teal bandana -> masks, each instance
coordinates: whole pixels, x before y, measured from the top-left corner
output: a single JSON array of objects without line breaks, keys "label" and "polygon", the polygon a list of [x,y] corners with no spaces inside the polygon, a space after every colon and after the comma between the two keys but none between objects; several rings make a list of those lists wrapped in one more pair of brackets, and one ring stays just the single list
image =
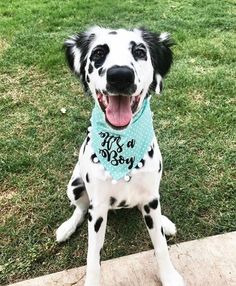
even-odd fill
[{"label": "teal bandana", "polygon": [[92,113],[91,124],[92,122],[91,135],[92,147],[98,159],[105,169],[111,175],[114,180],[118,180],[128,175],[138,164],[148,150],[154,137],[154,133],[149,99],[145,100],[141,109],[134,117],[130,125],[126,128],[122,130],[117,130],[113,129],[106,123],[105,116],[100,108],[96,103]]}]

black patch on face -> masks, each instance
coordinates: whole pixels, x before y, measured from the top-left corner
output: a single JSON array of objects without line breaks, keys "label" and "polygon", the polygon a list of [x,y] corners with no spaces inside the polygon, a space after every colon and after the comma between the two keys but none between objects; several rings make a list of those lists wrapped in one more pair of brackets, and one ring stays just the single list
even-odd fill
[{"label": "black patch on face", "polygon": [[77,200],[80,198],[84,190],[85,190],[84,186],[78,186],[80,187],[75,187],[77,188],[73,189],[74,199]]},{"label": "black patch on face", "polygon": [[105,73],[105,69],[101,68],[98,70],[98,72],[99,76],[103,76]]},{"label": "black patch on face", "polygon": [[110,198],[110,206],[113,206],[117,200],[115,199],[117,198],[111,197]]},{"label": "black patch on face", "polygon": [[150,212],[150,209],[148,205],[144,205],[144,209],[147,214],[151,213]]},{"label": "black patch on face", "polygon": [[160,160],[159,164],[159,168],[158,172],[160,173],[162,169],[162,165]]},{"label": "black patch on face", "polygon": [[150,208],[155,209],[156,209],[158,205],[158,201],[159,200],[156,199],[152,200],[149,204]]},{"label": "black patch on face", "polygon": [[124,207],[125,208],[129,206],[127,205],[125,200],[123,200],[123,202],[122,200],[118,206],[119,207]]},{"label": "black patch on face", "polygon": [[100,161],[96,162],[94,161],[95,157],[96,159],[97,157],[95,153],[93,155],[92,153],[91,159],[93,163],[98,163]]},{"label": "black patch on face", "polygon": [[89,183],[90,182],[88,173],[86,173],[86,182]]},{"label": "black patch on face", "polygon": [[103,221],[103,218],[101,217],[99,217],[96,222],[94,226],[95,231],[98,232],[100,228]]},{"label": "black patch on face", "polygon": [[87,76],[87,81],[89,84],[90,80],[90,79],[88,75]]},{"label": "black patch on face", "polygon": [[152,229],[153,227],[153,221],[150,215],[145,215],[144,217],[146,225],[147,225],[149,229]]},{"label": "black patch on face", "polygon": [[92,220],[92,217],[90,212],[88,212],[88,219],[91,223]]},{"label": "black patch on face", "polygon": [[91,62],[94,62],[94,65],[96,69],[100,68],[102,66],[106,59],[106,57],[110,50],[107,44],[103,44],[105,45],[99,45],[94,48],[91,54],[90,59]]},{"label": "black patch on face", "polygon": [[90,138],[91,137],[87,136],[86,141],[84,146],[83,153],[84,153],[87,145],[90,140]]},{"label": "black patch on face", "polygon": [[91,203],[89,206],[89,209],[93,209],[93,205]]},{"label": "black patch on face", "polygon": [[153,158],[154,153],[154,149],[152,147],[150,151],[148,151],[148,156],[149,154],[150,158]]},{"label": "black patch on face", "polygon": [[72,183],[71,186],[77,186],[81,184],[82,183],[80,178],[75,179]]},{"label": "black patch on face", "polygon": [[108,33],[111,35],[116,35],[118,33],[116,31],[112,31]]},{"label": "black patch on face", "polygon": [[147,50],[144,44],[140,43],[141,44],[138,44],[133,41],[130,42],[131,50],[132,54],[135,60],[135,61],[142,60],[147,61]]},{"label": "black patch on face", "polygon": [[165,235],[164,232],[164,230],[162,226],[161,228],[161,232],[163,236]]},{"label": "black patch on face", "polygon": [[93,67],[91,63],[90,62],[88,70],[88,71],[90,75],[93,71]]}]

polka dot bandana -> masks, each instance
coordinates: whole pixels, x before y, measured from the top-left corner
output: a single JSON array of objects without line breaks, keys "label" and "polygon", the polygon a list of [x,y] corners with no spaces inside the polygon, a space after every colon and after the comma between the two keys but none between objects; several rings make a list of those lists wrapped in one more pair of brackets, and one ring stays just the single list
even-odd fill
[{"label": "polka dot bandana", "polygon": [[114,180],[119,180],[125,177],[137,166],[148,150],[154,137],[154,133],[149,99],[146,99],[143,103],[141,110],[135,115],[128,127],[122,130],[115,130],[108,125],[105,119],[105,115],[96,103],[92,112],[91,123],[92,123],[91,136],[92,147],[101,164]]}]

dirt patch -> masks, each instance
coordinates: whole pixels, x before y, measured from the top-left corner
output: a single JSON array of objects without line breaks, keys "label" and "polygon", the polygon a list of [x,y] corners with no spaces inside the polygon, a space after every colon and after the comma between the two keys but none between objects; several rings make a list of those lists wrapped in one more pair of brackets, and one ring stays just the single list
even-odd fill
[{"label": "dirt patch", "polygon": [[198,90],[193,90],[195,91],[191,91],[189,94],[190,99],[191,98],[194,103],[201,104],[204,102],[204,94],[203,92]]},{"label": "dirt patch", "polygon": [[0,38],[0,57],[10,46],[10,44],[4,39]]},{"label": "dirt patch", "polygon": [[[48,76],[44,74],[39,71],[35,68],[29,68],[27,69],[22,67],[18,67],[15,71],[14,73],[8,74],[0,74],[0,80],[4,89],[3,96],[5,98],[9,98],[9,97],[16,103],[22,100],[23,99],[32,97],[32,90],[34,94],[35,93],[38,93],[41,89],[49,84]],[[52,83],[51,80],[50,83]]]}]

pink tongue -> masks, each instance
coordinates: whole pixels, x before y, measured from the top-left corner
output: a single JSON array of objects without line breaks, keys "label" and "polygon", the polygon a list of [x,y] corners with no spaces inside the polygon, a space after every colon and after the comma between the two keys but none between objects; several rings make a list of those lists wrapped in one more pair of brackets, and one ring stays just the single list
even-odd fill
[{"label": "pink tongue", "polygon": [[132,116],[132,112],[130,104],[130,98],[127,96],[109,96],[109,101],[108,105],[106,109],[106,117],[109,122],[114,126],[121,127],[128,125],[131,120]]}]

